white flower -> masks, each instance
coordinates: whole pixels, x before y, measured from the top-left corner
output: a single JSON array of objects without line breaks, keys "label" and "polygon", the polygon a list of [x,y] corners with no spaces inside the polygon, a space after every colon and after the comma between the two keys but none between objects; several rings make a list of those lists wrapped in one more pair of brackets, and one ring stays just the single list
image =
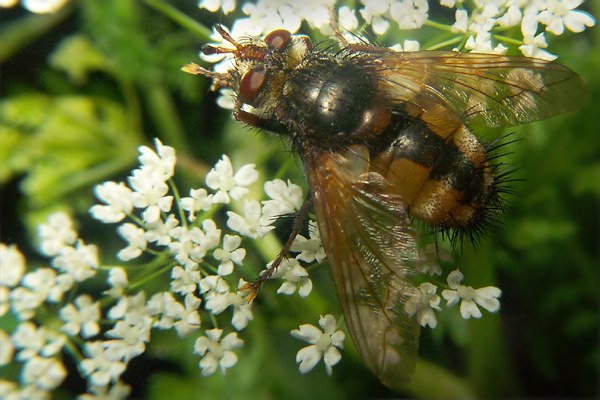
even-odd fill
[{"label": "white flower", "polygon": [[495,21],[500,26],[505,27],[509,27],[518,25],[521,21],[523,15],[519,6],[515,4],[511,4],[504,14]]},{"label": "white flower", "polygon": [[53,260],[52,265],[56,268],[64,272],[73,277],[76,281],[80,282],[92,277],[96,274],[96,270],[99,264],[98,253],[98,248],[94,245],[86,245],[82,240],[78,240],[75,247],[64,247],[58,256]]},{"label": "white flower", "polygon": [[155,222],[150,224],[146,224],[146,229],[145,236],[148,242],[156,243],[156,245],[166,246],[173,240],[169,234],[171,230],[179,225],[179,221],[177,219],[173,214],[169,214],[167,218],[163,222],[160,218]]},{"label": "white flower", "polygon": [[452,30],[455,32],[460,32],[464,33],[467,32],[468,24],[468,11],[464,9],[458,9],[455,13],[455,22],[452,26]]},{"label": "white flower", "polygon": [[104,292],[109,296],[117,298],[122,296],[126,287],[127,287],[128,283],[127,275],[124,269],[120,267],[113,267],[109,270],[107,282],[112,288]]},{"label": "white flower", "polygon": [[538,27],[538,23],[536,15],[528,11],[523,18],[521,22],[521,29],[523,36],[523,44],[519,48],[524,55],[528,57],[540,58],[551,61],[557,58],[556,56],[542,49],[547,48],[547,43],[543,32],[536,35]]},{"label": "white flower", "polygon": [[[312,20],[311,26],[318,26],[324,20],[318,13],[317,8],[322,5],[325,1],[300,3],[286,0],[275,2],[268,0],[260,0],[255,3],[249,2],[245,2],[242,8],[243,13],[250,17],[237,21],[232,28],[232,32],[240,36],[244,34],[254,34],[255,35],[268,32],[278,28],[282,28],[294,33],[298,31],[304,18],[308,21]],[[306,16],[311,13],[310,17]]]},{"label": "white flower", "polygon": [[338,23],[343,29],[351,32],[356,30],[359,24],[358,20],[356,16],[355,10],[351,9],[346,6],[344,6],[338,9]]},{"label": "white flower", "polygon": [[543,32],[535,36],[524,36],[523,41],[523,45],[519,46],[519,50],[527,57],[538,58],[550,61],[556,60],[557,56],[543,49],[547,47],[547,43]]},{"label": "white flower", "polygon": [[326,255],[321,242],[320,234],[316,224],[314,221],[310,221],[308,226],[309,234],[309,239],[308,239],[301,235],[297,235],[290,249],[291,252],[300,253],[294,258],[309,263],[314,261],[318,263],[325,259]]},{"label": "white flower", "polygon": [[253,315],[251,309],[251,304],[247,300],[244,292],[240,291],[239,289],[247,283],[242,279],[239,280],[238,289],[238,291],[231,293],[229,285],[220,275],[210,275],[200,281],[200,291],[203,295],[205,300],[205,309],[216,316],[221,313],[229,307],[233,309],[232,325],[235,329],[240,330],[244,329],[247,325],[249,321],[253,319]]},{"label": "white flower", "polygon": [[424,282],[419,287],[419,293],[409,299],[404,308],[406,313],[410,316],[416,315],[417,320],[421,326],[425,327],[428,326],[434,329],[437,325],[437,320],[435,315],[433,309],[440,310],[439,304],[440,302],[440,297],[436,295],[437,287],[429,282]]},{"label": "white flower", "polygon": [[238,359],[236,354],[232,351],[242,347],[243,341],[237,337],[237,333],[233,332],[220,339],[223,332],[221,329],[212,329],[205,331],[206,336],[201,336],[196,340],[194,348],[194,353],[199,354],[202,358],[199,364],[204,376],[213,374],[219,366],[223,374],[227,368],[230,368],[236,364]]},{"label": "white flower", "polygon": [[14,383],[6,380],[0,379],[0,398],[7,400],[35,399],[38,400],[51,400],[51,392],[41,388],[34,384],[22,385],[19,387]]},{"label": "white flower", "polygon": [[72,275],[63,274],[57,275],[53,269],[47,268],[40,268],[25,275],[22,280],[22,286],[31,290],[38,299],[42,301],[57,302],[61,301],[64,293],[72,287],[74,281]]},{"label": "white flower", "polygon": [[440,0],[439,2],[441,6],[448,7],[448,8],[452,8],[455,6],[456,2],[456,0]]},{"label": "white flower", "polygon": [[360,0],[365,5],[359,11],[365,21],[371,25],[373,32],[379,35],[383,35],[389,27],[389,22],[382,16],[388,12],[391,1],[387,0]]},{"label": "white flower", "polygon": [[448,306],[452,306],[461,301],[460,310],[461,314],[464,319],[469,319],[470,317],[481,318],[482,314],[477,306],[481,306],[490,312],[495,312],[499,310],[500,304],[498,298],[501,294],[501,290],[491,286],[475,289],[469,286],[465,286],[460,284],[464,277],[458,269],[449,274],[447,278],[448,284],[451,289],[447,289],[442,292],[442,296],[447,302]]},{"label": "white flower", "polygon": [[[0,329],[0,367],[8,364],[12,361],[14,353],[14,347],[10,337],[4,330]],[[0,394],[1,397],[1,391]]]},{"label": "white flower", "polygon": [[134,191],[131,196],[133,204],[136,208],[145,208],[142,217],[145,222],[150,223],[158,222],[162,212],[167,212],[171,210],[173,196],[165,196],[168,192],[168,186],[162,170],[156,170],[144,165],[144,167],[134,170],[128,179],[130,185]]},{"label": "white flower", "polygon": [[73,223],[69,216],[62,212],[58,212],[49,216],[46,224],[42,224],[38,225],[38,230],[37,234],[40,241],[40,251],[47,256],[56,256],[66,246],[73,245],[77,239],[77,234],[72,228]]},{"label": "white flower", "polygon": [[146,297],[145,292],[141,291],[132,296],[127,296],[121,297],[115,306],[111,307],[107,315],[110,320],[114,320],[126,318],[143,320],[147,316],[146,309]]},{"label": "white flower", "polygon": [[133,208],[132,193],[131,189],[125,186],[123,182],[117,183],[109,181],[96,186],[94,190],[97,198],[107,205],[95,205],[90,208],[90,212],[94,218],[106,223],[113,223],[121,221],[132,212]]},{"label": "white flower", "polygon": [[575,10],[584,0],[547,0],[545,3],[545,10],[541,11],[538,16],[538,20],[546,26],[546,31],[552,32],[556,35],[561,35],[564,31],[565,27],[572,32],[579,33],[584,31],[587,27],[591,27],[595,25],[595,19],[589,14],[583,11]]},{"label": "white flower", "polygon": [[220,8],[224,14],[227,14],[234,10],[236,6],[236,2],[233,0],[200,0],[198,3],[198,7],[202,9],[202,8],[206,9],[211,12],[217,12]]},{"label": "white flower", "polygon": [[327,34],[331,33],[330,18],[330,11],[334,8],[335,0],[308,1],[304,2],[295,2],[291,0],[290,3],[295,6],[295,11],[297,11],[301,17],[303,19],[309,23],[309,25],[319,29],[322,33]]},{"label": "white flower", "polygon": [[173,147],[163,145],[159,139],[155,137],[154,142],[157,152],[146,146],[140,146],[138,149],[140,155],[138,159],[142,168],[146,167],[162,176],[164,182],[173,176],[176,159],[175,151]]},{"label": "white flower", "polygon": [[172,316],[175,318],[174,327],[178,335],[182,337],[199,328],[201,323],[200,315],[198,309],[201,304],[201,299],[197,298],[193,293],[188,293],[184,299],[184,307],[177,314]]},{"label": "white flower", "polygon": [[211,250],[217,246],[220,240],[220,230],[216,228],[214,221],[208,219],[203,221],[202,230],[197,227],[175,227],[169,233],[174,240],[169,245],[170,252],[175,255],[176,260],[187,268],[195,268],[199,262],[201,262],[209,250]]},{"label": "white flower", "polygon": [[24,384],[34,384],[40,388],[48,390],[53,390],[61,384],[67,375],[66,369],[62,363],[56,359],[52,358],[46,358],[37,356],[28,360],[24,365],[21,372],[21,379]]},{"label": "white flower", "polygon": [[229,292],[229,285],[220,275],[210,275],[200,280],[200,293],[203,294],[205,301],[205,308],[211,313],[216,315],[222,312],[230,305],[227,296]]},{"label": "white flower", "polygon": [[342,349],[345,336],[343,332],[336,329],[336,320],[332,315],[328,314],[320,317],[319,324],[323,331],[312,325],[308,324],[301,325],[298,330],[291,330],[291,335],[296,338],[307,342],[311,344],[310,346],[303,348],[297,353],[296,360],[299,364],[299,369],[301,373],[306,373],[313,369],[322,357],[328,374],[331,375],[333,366],[337,364],[341,359],[341,355],[338,349]]},{"label": "white flower", "polygon": [[269,225],[277,218],[283,215],[291,214],[297,212],[302,206],[304,200],[302,190],[299,186],[292,183],[288,180],[287,183],[279,178],[274,180],[265,182],[264,187],[264,191],[271,200],[262,201],[262,211],[263,215],[261,219],[261,224],[265,226]]},{"label": "white flower", "polygon": [[508,48],[501,44],[495,45],[497,46],[493,48],[491,34],[489,31],[479,31],[475,36],[471,35],[467,40],[465,44],[465,49],[469,50],[472,52],[483,53],[487,53],[504,54]]},{"label": "white flower", "polygon": [[35,13],[40,14],[54,13],[60,9],[66,4],[68,0],[22,0],[21,2],[22,6],[31,12]]},{"label": "white flower", "polygon": [[103,342],[106,349],[112,359],[121,359],[127,363],[128,361],[144,352],[146,347],[145,343],[150,340],[150,331],[152,324],[152,320],[149,316],[127,315],[124,319],[116,322],[112,329],[106,331],[106,336],[116,339]]},{"label": "white flower", "polygon": [[0,287],[12,287],[17,285],[21,279],[25,271],[25,258],[15,245],[8,246],[4,243],[0,243]]},{"label": "white flower", "polygon": [[223,247],[215,249],[212,256],[221,263],[218,268],[218,274],[222,276],[228,275],[233,272],[233,264],[241,265],[242,262],[246,254],[246,250],[239,247],[241,243],[241,236],[225,234],[223,238]]},{"label": "white flower", "polygon": [[390,6],[390,16],[397,22],[400,29],[416,29],[422,26],[428,18],[428,4],[427,0],[401,0],[403,1],[393,2]]},{"label": "white flower", "polygon": [[249,164],[242,166],[234,175],[232,165],[227,155],[223,155],[222,157],[209,172],[206,177],[206,184],[210,189],[217,190],[212,199],[213,203],[229,203],[230,199],[239,200],[250,191],[246,188],[258,179],[258,172],[255,168],[255,164]]},{"label": "white flower", "polygon": [[391,49],[396,51],[403,52],[418,51],[420,48],[420,44],[418,41],[414,40],[404,40],[403,44],[399,43],[395,45],[390,47]]},{"label": "white flower", "polygon": [[228,302],[233,309],[233,314],[231,322],[233,327],[238,331],[244,329],[248,324],[250,320],[253,320],[253,314],[251,309],[252,303],[248,302],[246,298],[246,294],[239,290],[247,284],[246,280],[240,279],[238,285],[238,291],[234,293],[230,292],[227,296],[228,298]]},{"label": "white flower", "polygon": [[173,327],[174,323],[174,318],[178,316],[183,306],[177,302],[171,292],[159,292],[152,296],[146,305],[146,313],[154,319],[153,326],[160,329],[169,329]]},{"label": "white flower", "polygon": [[[5,378],[0,378],[0,398],[8,400],[20,400],[24,397],[21,397],[22,390],[18,390],[20,389],[16,383],[8,380]],[[41,396],[40,399],[45,399]],[[49,396],[46,397],[49,398]]]},{"label": "white flower", "polygon": [[109,389],[108,385],[104,386],[100,386],[92,385],[88,388],[89,393],[83,394],[78,397],[78,400],[124,400],[128,399],[131,391],[131,386],[127,385],[120,381],[113,383]]},{"label": "white flower", "polygon": [[184,299],[184,304],[178,303],[170,292],[162,292],[154,295],[149,301],[147,307],[148,313],[154,317],[154,321],[153,326],[161,329],[167,329],[174,328],[179,336],[182,337],[193,331],[197,330],[201,323],[201,319],[198,310],[201,304],[201,299],[197,298],[193,293],[188,293]]},{"label": "white flower", "polygon": [[89,378],[89,382],[95,386],[105,386],[111,382],[116,382],[121,375],[125,371],[126,365],[119,359],[114,357],[107,351],[104,343],[99,340],[94,342],[86,342],[84,349],[84,353],[86,358],[79,363],[79,367],[83,374]]},{"label": "white flower", "polygon": [[237,212],[229,211],[227,213],[228,218],[227,225],[230,229],[244,236],[254,239],[262,237],[275,227],[268,225],[273,221],[271,221],[266,225],[261,222],[263,219],[262,217],[260,204],[255,200],[245,200],[243,206],[243,215],[239,215]]},{"label": "white flower", "polygon": [[215,296],[219,296],[225,294],[229,292],[229,285],[221,276],[217,275],[210,275],[200,280],[199,287],[200,285],[200,293],[203,294],[205,299],[209,299]]},{"label": "white flower", "polygon": [[419,247],[419,256],[415,264],[416,270],[420,273],[431,275],[442,275],[442,270],[439,261],[451,262],[453,259],[451,252],[432,243]]},{"label": "white flower", "polygon": [[69,304],[61,309],[59,313],[62,320],[67,323],[60,329],[63,331],[72,336],[81,333],[82,338],[88,338],[97,335],[99,331],[99,326],[98,321],[100,318],[100,306],[98,302],[93,302],[91,297],[87,295],[82,295],[74,300],[75,305]]},{"label": "white flower", "polygon": [[[273,274],[271,278],[274,279],[279,278],[284,280],[284,281],[276,293],[282,294],[291,295],[297,291],[301,297],[305,297],[309,295],[312,290],[312,282],[308,276],[308,272],[299,263],[296,259],[284,259]],[[272,263],[269,263],[267,266],[268,269]]]},{"label": "white flower", "polygon": [[206,189],[201,188],[196,190],[190,188],[190,197],[184,197],[180,199],[180,204],[182,209],[188,211],[188,218],[191,223],[196,219],[195,213],[198,211],[204,211],[209,209],[212,205],[212,195],[209,195]]},{"label": "white flower", "polygon": [[4,316],[8,311],[10,309],[10,305],[9,300],[10,300],[11,292],[9,288],[7,287],[0,286],[0,317]]},{"label": "white flower", "polygon": [[171,272],[171,282],[170,286],[172,291],[183,295],[194,292],[200,280],[200,272],[197,270],[187,270],[179,266],[174,266]]},{"label": "white flower", "polygon": [[[31,319],[35,314],[35,310],[46,300],[41,297],[34,291],[24,287],[16,287],[15,289],[9,292],[1,291],[0,293],[9,293],[10,304],[13,311],[17,315],[20,320],[26,320]],[[9,302],[2,298],[3,310]]]},{"label": "white flower", "polygon": [[13,345],[20,350],[16,358],[21,361],[30,359],[36,356],[50,357],[60,352],[66,341],[65,336],[61,334],[47,330],[44,326],[38,328],[33,322],[23,322],[17,326],[11,337]]},{"label": "white flower", "polygon": [[117,229],[119,234],[129,243],[129,245],[117,253],[117,258],[123,261],[128,261],[140,256],[147,246],[147,242],[145,234],[145,230],[131,223],[124,223]]},{"label": "white flower", "polygon": [[221,88],[219,92],[219,96],[216,100],[217,105],[222,108],[228,110],[233,110],[235,107],[236,92],[232,89],[228,88]]}]

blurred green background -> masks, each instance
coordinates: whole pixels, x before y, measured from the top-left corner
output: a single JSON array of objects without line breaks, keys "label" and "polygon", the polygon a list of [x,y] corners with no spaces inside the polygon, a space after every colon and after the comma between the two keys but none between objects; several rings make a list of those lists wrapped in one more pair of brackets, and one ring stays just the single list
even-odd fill
[{"label": "blurred green background", "polygon": [[[18,8],[0,10],[0,126],[1,242],[17,244],[32,266],[40,261],[35,250],[34,227],[49,211],[66,208],[80,220],[80,236],[108,251],[101,255],[105,264],[115,263],[114,254],[123,244],[111,228],[91,220],[87,210],[94,202],[92,186],[106,180],[124,180],[136,163],[137,147],[157,137],[178,151],[177,185],[182,191],[203,185],[202,177],[223,152],[229,154],[237,165],[253,161],[266,176],[272,176],[289,157],[288,149],[280,140],[245,129],[215,104],[216,95],[208,92],[208,80],[181,73],[181,65],[198,59],[199,46],[208,41],[209,27],[219,21],[229,26],[236,14],[224,16],[199,10],[194,1],[75,0],[56,14],[36,16]],[[590,100],[577,112],[506,131],[518,140],[503,161],[520,169],[515,174],[517,196],[512,197],[502,227],[485,238],[476,250],[466,244],[456,260],[473,287],[494,284],[503,290],[501,313],[465,322],[448,311],[435,331],[423,330],[419,369],[403,397],[506,398],[557,398],[596,397],[600,395],[599,313],[600,219],[600,65],[599,30],[597,26],[581,34],[552,38],[550,51],[583,77],[590,89]],[[191,354],[193,338],[183,341],[168,333],[155,334],[150,351],[133,361],[123,379],[133,386],[133,398],[162,399],[222,399],[385,398],[398,396],[379,384],[359,361],[348,338],[344,356],[330,379],[321,364],[307,375],[300,375],[294,362],[295,353],[302,345],[288,334],[301,323],[317,323],[318,313],[339,312],[328,269],[320,268],[312,275],[316,290],[308,299],[274,297],[274,290],[261,292],[262,297],[254,309],[255,319],[243,333],[246,342],[238,364],[224,376],[200,377],[197,358]],[[55,398],[70,398],[86,389],[71,364],[71,374]],[[298,161],[284,175],[299,184],[305,180]],[[592,15],[600,16],[600,1],[588,3]]]}]

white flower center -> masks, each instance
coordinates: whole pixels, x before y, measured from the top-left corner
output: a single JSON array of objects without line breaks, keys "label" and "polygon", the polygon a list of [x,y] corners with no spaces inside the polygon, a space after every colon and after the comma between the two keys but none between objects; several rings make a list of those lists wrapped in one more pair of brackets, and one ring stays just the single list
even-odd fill
[{"label": "white flower center", "polygon": [[328,334],[324,334],[320,336],[320,338],[315,342],[315,346],[321,351],[324,352],[331,344],[331,338]]}]

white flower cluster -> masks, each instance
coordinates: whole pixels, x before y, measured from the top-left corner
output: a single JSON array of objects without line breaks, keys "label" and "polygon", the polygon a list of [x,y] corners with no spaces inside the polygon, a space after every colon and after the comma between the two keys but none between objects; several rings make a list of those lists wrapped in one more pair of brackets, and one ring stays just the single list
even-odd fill
[{"label": "white flower cluster", "polygon": [[[442,296],[447,302],[447,307],[451,307],[460,302],[460,311],[461,315],[464,319],[477,318],[481,318],[482,314],[478,307],[479,306],[490,312],[497,312],[500,308],[500,303],[498,299],[501,295],[501,289],[491,286],[475,289],[469,286],[462,285],[461,283],[464,278],[463,274],[457,269],[448,274],[447,279],[447,289],[442,290]],[[441,300],[437,294],[438,286],[430,282],[425,282],[420,284],[418,294],[410,299],[405,305],[404,310],[410,316],[414,315],[421,326],[433,328],[437,327],[437,318],[435,312],[441,310],[440,304]]]},{"label": "white flower cluster", "polygon": [[[385,35],[390,29],[411,30],[429,27],[444,31],[443,43],[431,45],[436,49],[459,44],[454,50],[505,54],[511,45],[516,45],[524,56],[553,60],[557,56],[548,52],[545,31],[560,36],[566,29],[577,34],[595,25],[595,19],[588,13],[577,9],[584,0],[499,0],[489,1],[477,0],[468,5],[459,0],[439,0],[442,7],[455,8],[455,22],[449,25],[429,19],[430,3],[426,0],[361,0],[360,5],[353,9],[341,2],[337,12],[337,21],[344,33],[348,31],[353,32],[360,26],[359,15],[376,36]],[[295,34],[299,31],[303,20],[311,27],[327,35],[332,35],[330,10],[335,9],[337,1],[332,0],[301,2],[290,0],[273,1],[262,0],[255,2],[244,2],[239,9],[248,17],[236,19],[231,28],[231,35],[235,38],[263,35],[275,29],[284,28]],[[212,12],[230,13],[235,10],[235,2],[224,0],[199,0],[199,7]],[[232,60],[223,54],[200,55],[202,59],[217,64],[213,67],[216,72],[224,72],[232,68]],[[403,44],[395,44],[390,47],[400,51],[415,51],[421,47],[417,40],[405,40]],[[218,102],[223,108],[231,108],[233,104],[230,91],[224,90]],[[213,31],[214,46],[231,47],[217,32]],[[520,33],[505,37],[506,31],[520,26]],[[448,33],[452,33],[454,37],[448,39]],[[348,39],[352,40],[353,36],[348,34]]]},{"label": "white flower cluster", "polygon": [[312,344],[300,350],[297,354],[296,360],[299,364],[299,369],[301,373],[306,373],[313,369],[320,360],[323,359],[328,375],[332,375],[332,367],[338,363],[341,359],[340,349],[343,349],[343,342],[346,336],[342,331],[338,330],[335,318],[332,315],[328,314],[320,317],[319,322],[321,329],[309,324],[303,324],[297,329],[291,331],[291,335],[296,338]]},{"label": "white flower cluster", "polygon": [[[455,13],[456,22],[452,26],[452,31],[469,35],[465,45],[465,49],[473,52],[494,53],[504,54],[509,48],[500,42],[494,46],[493,36],[500,40],[506,39],[501,36],[494,35],[495,30],[501,31],[513,27],[520,27],[522,36],[521,43],[519,49],[524,56],[553,60],[558,58],[544,49],[548,47],[544,32],[550,32],[557,36],[563,34],[565,26],[570,32],[579,33],[595,25],[595,20],[589,13],[575,9],[582,4],[584,0],[549,0],[521,1],[508,0],[504,1],[475,1],[476,8],[470,13],[466,8],[458,8]],[[454,7],[454,1],[439,1],[443,6]],[[544,25],[543,32],[539,32],[539,24]]]},{"label": "white flower cluster", "polygon": [[[79,370],[88,382],[88,392],[81,399],[110,398],[125,398],[131,389],[119,379],[132,359],[144,353],[153,329],[172,329],[181,337],[194,333],[198,335],[193,351],[201,357],[199,365],[203,375],[210,375],[219,369],[223,372],[238,362],[235,351],[244,344],[237,331],[243,330],[253,318],[252,305],[243,289],[246,281],[235,277],[236,267],[241,267],[246,256],[242,238],[260,239],[273,229],[272,224],[279,216],[297,212],[303,203],[303,190],[290,182],[278,180],[265,182],[266,201],[249,199],[249,186],[259,178],[254,165],[247,165],[235,170],[225,154],[206,175],[206,188],[192,189],[189,197],[180,198],[170,179],[174,174],[176,158],[174,149],[155,140],[156,151],[146,146],[140,146],[139,167],[133,171],[126,182],[106,182],[96,187],[96,194],[101,203],[90,208],[91,216],[105,223],[118,223],[117,232],[128,244],[116,254],[121,262],[141,261],[135,270],[146,269],[131,279],[125,266],[101,266],[96,245],[85,244],[74,229],[72,220],[64,213],[53,214],[38,229],[40,253],[51,258],[50,265],[27,272],[25,258],[14,245],[0,244],[0,317],[13,315],[19,322],[12,332],[0,331],[0,367],[15,360],[23,363],[19,383],[0,379],[0,398],[43,398],[65,380],[66,370],[60,357],[64,346],[77,355]],[[304,266],[324,260],[325,255],[313,221],[307,237],[298,236],[291,249],[296,256],[285,261],[272,278],[283,281],[278,293],[308,295],[313,287]],[[74,284],[101,276],[109,286],[101,302]],[[202,334],[203,313],[212,314],[210,322],[229,308],[231,312],[230,325],[233,331],[225,334],[223,329],[208,327]],[[168,279],[164,289],[149,295],[138,288],[147,280],[161,276]],[[226,222],[222,226],[209,217],[225,207]],[[56,315],[60,323],[45,320],[48,315]]]},{"label": "white flower cluster", "polygon": [[[572,32],[578,33],[595,25],[595,20],[590,14],[576,9],[584,0],[538,0],[534,1],[514,0],[475,1],[469,10],[462,1],[440,0],[440,6],[455,8],[455,23],[447,25],[429,19],[429,4],[427,0],[361,0],[361,7],[353,10],[344,4],[337,9],[337,22],[347,40],[353,41],[360,37],[354,34],[359,25],[358,14],[376,35],[384,35],[392,26],[404,30],[415,30],[426,26],[442,30],[444,34],[444,42],[432,45],[431,50],[461,44],[452,50],[505,54],[511,45],[517,45],[524,56],[552,60],[557,56],[545,50],[548,46],[544,32],[539,32],[539,24],[545,26],[545,31],[558,35],[563,33],[565,27]],[[286,0],[275,2],[262,0],[257,2],[244,2],[240,10],[249,17],[236,19],[229,31],[233,38],[254,37],[263,35],[273,30],[283,28],[296,34],[300,29],[302,21],[306,21],[309,26],[327,35],[332,35],[331,11],[337,5],[335,0],[301,2]],[[214,64],[213,71],[223,73],[235,67],[233,57],[220,53],[205,55],[201,53],[200,57],[206,61]],[[235,8],[235,3],[227,0],[199,0],[199,7],[212,12],[231,13]],[[233,109],[235,102],[234,90],[223,88],[217,101],[222,108]],[[393,44],[389,48],[399,51],[415,51],[420,49],[420,42],[406,38],[402,43]],[[219,33],[213,29],[212,46],[231,48],[231,44],[223,39]],[[507,29],[520,27],[519,38],[505,36]],[[448,39],[448,33],[452,33],[454,37]]]},{"label": "white flower cluster", "polygon": [[[21,6],[33,13],[41,14],[45,14],[57,12],[67,4],[68,0],[20,0]],[[19,2],[19,0],[0,0],[0,8],[8,8],[16,6]]]}]

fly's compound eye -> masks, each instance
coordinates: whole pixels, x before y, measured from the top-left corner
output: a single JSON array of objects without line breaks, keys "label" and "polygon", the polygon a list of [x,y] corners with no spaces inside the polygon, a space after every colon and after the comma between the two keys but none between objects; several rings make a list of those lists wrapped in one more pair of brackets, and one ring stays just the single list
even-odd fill
[{"label": "fly's compound eye", "polygon": [[278,29],[271,32],[265,36],[264,40],[267,45],[272,49],[280,50],[286,46],[290,40],[291,34],[289,31],[282,29]]},{"label": "fly's compound eye", "polygon": [[239,95],[243,103],[253,105],[261,90],[266,80],[266,72],[263,70],[257,70],[251,69],[244,74],[240,82]]}]

